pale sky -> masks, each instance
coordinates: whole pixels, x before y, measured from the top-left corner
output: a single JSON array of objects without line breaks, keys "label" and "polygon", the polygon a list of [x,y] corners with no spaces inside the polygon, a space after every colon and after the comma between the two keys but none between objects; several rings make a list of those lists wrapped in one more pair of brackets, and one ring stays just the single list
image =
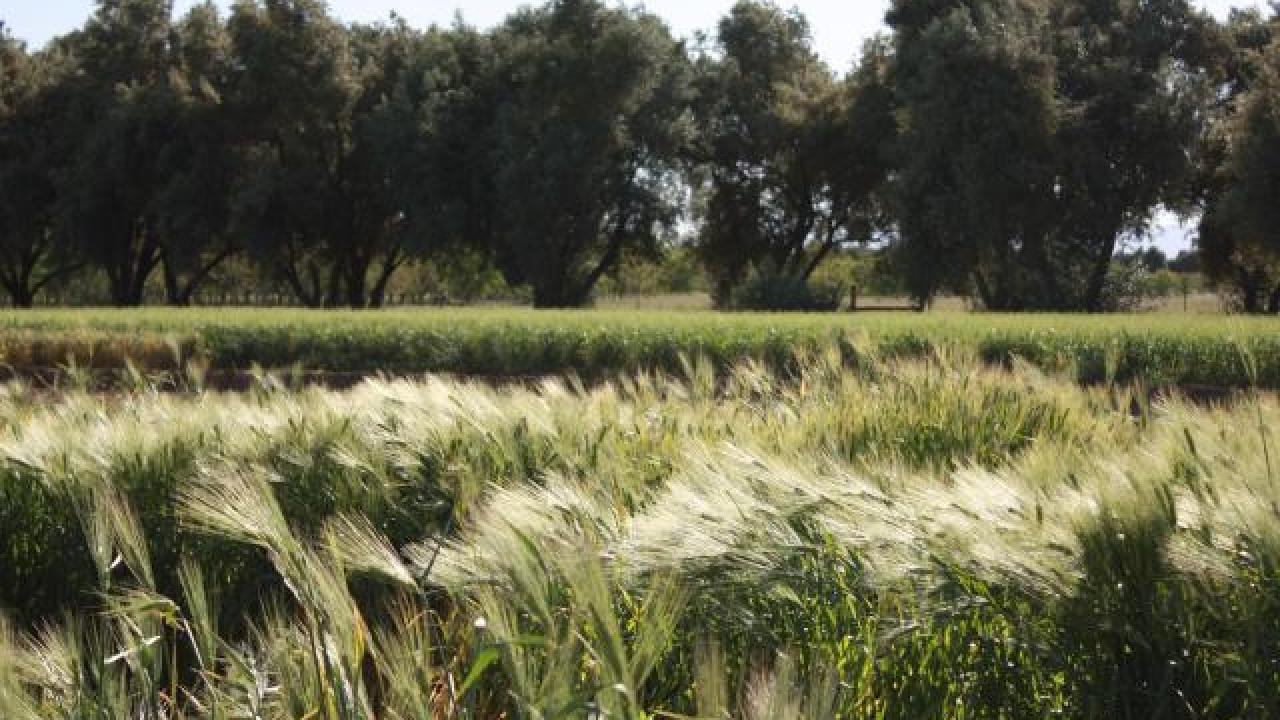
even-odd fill
[{"label": "pale sky", "polygon": [[[836,70],[847,69],[857,55],[864,40],[883,28],[882,21],[889,0],[778,0],[779,5],[798,7],[810,21],[817,51]],[[515,8],[529,3],[518,0],[330,0],[329,6],[336,16],[346,21],[374,21],[387,18],[394,10],[412,25],[424,27],[432,23],[449,24],[458,11],[469,23],[485,28],[498,23]],[[93,8],[93,0],[3,0],[0,17],[14,36],[25,40],[33,47],[41,46],[52,37],[81,26]],[[732,6],[734,0],[649,0],[643,4],[648,10],[665,18],[677,34],[687,36],[698,30],[712,30],[720,17]],[[1190,246],[1186,233],[1170,220],[1157,232],[1158,244],[1169,253]],[[1230,8],[1265,4],[1254,0],[1199,0],[1197,4],[1224,18]],[[176,11],[183,12],[200,0],[175,0]],[[226,9],[231,0],[217,0]]]},{"label": "pale sky", "polygon": [[[810,21],[817,50],[834,69],[841,70],[849,66],[858,53],[863,40],[880,29],[889,0],[778,0],[783,7],[797,6]],[[528,3],[516,0],[330,0],[329,5],[336,16],[347,21],[373,21],[387,18],[393,10],[415,26],[450,23],[455,13],[459,11],[468,22],[483,28],[496,24],[515,8]],[[35,46],[41,45],[53,36],[80,26],[89,15],[93,6],[92,0],[4,0],[0,16],[13,34]],[[699,29],[711,30],[734,0],[647,0],[643,5],[669,22],[677,34],[688,35]],[[1232,6],[1260,4],[1257,0],[1199,0],[1198,4],[1223,17]],[[199,0],[175,0],[176,11],[183,12]],[[219,6],[228,7],[231,0],[219,0]]]}]

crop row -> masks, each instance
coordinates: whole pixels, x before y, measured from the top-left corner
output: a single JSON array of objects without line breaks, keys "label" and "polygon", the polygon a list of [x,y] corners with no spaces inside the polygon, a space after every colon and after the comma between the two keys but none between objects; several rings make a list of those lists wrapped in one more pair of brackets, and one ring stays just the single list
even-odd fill
[{"label": "crop row", "polygon": [[569,372],[593,378],[645,369],[678,370],[682,357],[702,356],[722,368],[749,357],[778,365],[800,350],[839,344],[873,347],[887,355],[923,357],[944,346],[963,347],[990,363],[1007,363],[1015,356],[1045,369],[1072,373],[1081,381],[1142,379],[1156,385],[1280,386],[1280,326],[1268,319],[1167,316],[960,315],[724,315],[708,313],[536,312],[513,309],[317,313],[273,310],[129,311],[57,311],[11,314],[0,319],[0,359],[17,373],[73,367],[119,370],[130,364],[144,370],[180,370],[190,361],[215,371],[241,372],[257,366],[272,369],[298,367],[312,372],[405,374],[437,372],[479,376],[533,376]]}]

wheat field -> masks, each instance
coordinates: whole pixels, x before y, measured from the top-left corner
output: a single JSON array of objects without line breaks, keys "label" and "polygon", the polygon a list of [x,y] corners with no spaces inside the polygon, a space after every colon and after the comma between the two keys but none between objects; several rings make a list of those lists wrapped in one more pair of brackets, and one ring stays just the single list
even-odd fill
[{"label": "wheat field", "polygon": [[312,720],[484,718],[1225,718],[1274,716],[1280,709],[1280,457],[1271,432],[1280,419],[1276,396],[1246,389],[1212,407],[1118,382],[1085,387],[1022,362],[995,369],[961,346],[910,359],[884,357],[869,344],[804,352],[784,370],[748,360],[727,368],[694,357],[673,372],[633,372],[591,385],[568,378],[500,384],[436,377],[369,379],[351,390],[291,389],[265,375],[249,393],[159,392],[143,384],[122,395],[9,384],[0,400],[0,714],[5,718],[256,718]]}]

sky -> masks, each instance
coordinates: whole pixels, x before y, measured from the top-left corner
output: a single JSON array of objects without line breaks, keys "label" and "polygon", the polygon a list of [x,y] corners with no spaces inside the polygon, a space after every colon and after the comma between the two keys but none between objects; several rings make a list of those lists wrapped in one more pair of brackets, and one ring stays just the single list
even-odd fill
[{"label": "sky", "polygon": [[[889,0],[777,0],[780,5],[798,7],[810,21],[816,51],[835,69],[848,68],[858,54],[863,41],[883,28],[882,20]],[[413,25],[424,27],[432,23],[449,24],[459,11],[467,22],[483,28],[497,24],[514,9],[528,3],[520,0],[329,0],[330,8],[337,17],[349,22],[385,20],[393,10]],[[92,0],[3,0],[0,17],[13,35],[26,41],[33,47],[41,46],[52,37],[80,26],[91,13]],[[665,18],[677,34],[688,36],[699,30],[711,30],[734,0],[649,0],[643,4],[648,10]],[[1171,254],[1190,246],[1188,232],[1171,218],[1164,218],[1154,234],[1157,245]],[[1198,0],[1198,4],[1223,18],[1233,6],[1262,5],[1254,0]],[[175,0],[176,11],[183,12],[199,0]],[[231,0],[218,0],[225,9]]]}]

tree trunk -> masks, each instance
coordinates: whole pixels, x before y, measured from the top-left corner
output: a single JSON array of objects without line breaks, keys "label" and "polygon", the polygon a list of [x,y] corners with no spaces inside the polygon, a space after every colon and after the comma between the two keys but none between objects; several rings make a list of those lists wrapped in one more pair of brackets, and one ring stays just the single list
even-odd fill
[{"label": "tree trunk", "polygon": [[1242,311],[1248,314],[1258,314],[1263,306],[1261,298],[1262,288],[1256,273],[1246,268],[1240,268],[1237,272],[1237,287],[1239,291]]},{"label": "tree trunk", "polygon": [[6,289],[10,296],[12,304],[15,308],[29,309],[33,307],[35,294],[26,283],[21,283],[13,285],[6,283]]},{"label": "tree trunk", "polygon": [[1041,309],[1062,310],[1079,309],[1073,307],[1077,298],[1067,298],[1062,290],[1060,280],[1061,268],[1055,268],[1049,256],[1047,247],[1048,243],[1047,239],[1041,235],[1028,253],[1031,257],[1030,264],[1034,267],[1042,287],[1042,298],[1037,304]]},{"label": "tree trunk", "polygon": [[362,258],[353,258],[348,261],[344,274],[344,281],[346,300],[346,305],[353,309],[364,309],[368,303],[366,292],[369,261]]},{"label": "tree trunk", "polygon": [[605,252],[594,268],[580,280],[573,278],[570,268],[573,263],[565,263],[560,266],[551,278],[540,278],[534,287],[534,305],[538,308],[566,308],[581,307],[587,303],[595,286],[607,270],[616,264],[620,256],[625,238],[624,234],[625,222],[620,220],[617,224]]},{"label": "tree trunk", "polygon": [[1267,312],[1270,314],[1280,314],[1280,283],[1274,286],[1269,294],[1267,306]]},{"label": "tree trunk", "polygon": [[568,295],[564,288],[541,284],[535,286],[533,292],[533,303],[535,308],[546,309],[566,308],[575,306],[568,299]]},{"label": "tree trunk", "polygon": [[306,307],[319,307],[319,300],[306,283],[297,269],[292,267],[282,267],[280,273],[289,289],[299,303]]},{"label": "tree trunk", "polygon": [[[339,263],[331,263],[328,272],[327,286],[323,293],[322,307],[330,309],[338,307],[344,304],[343,273]],[[318,277],[321,270],[316,264],[316,276]]]},{"label": "tree trunk", "polygon": [[299,252],[299,243],[304,247],[310,243],[304,235],[295,233],[281,241],[282,255],[273,262],[275,272],[288,288],[300,305],[310,308],[319,308],[326,302],[325,287],[321,279],[321,270],[313,257]]},{"label": "tree trunk", "polygon": [[1106,288],[1106,282],[1115,251],[1116,233],[1111,233],[1109,237],[1100,241],[1100,245],[1103,250],[1094,260],[1094,266],[1090,272],[1087,283],[1083,309],[1089,312],[1099,312],[1103,310],[1102,304],[1103,294]]},{"label": "tree trunk", "polygon": [[549,282],[542,282],[534,286],[534,307],[542,309],[575,308],[583,306],[589,297],[592,285],[581,282],[576,283],[570,278],[561,276]]},{"label": "tree trunk", "polygon": [[124,257],[119,257],[106,268],[109,286],[109,293],[113,304],[118,307],[135,307],[143,304],[146,283],[162,259],[162,248],[158,237],[147,225],[146,221],[137,221],[132,242],[125,244]]},{"label": "tree trunk", "polygon": [[146,278],[150,274],[143,275],[138,268],[132,268],[108,274],[110,287],[110,293],[112,304],[117,307],[137,307],[143,304]]},{"label": "tree trunk", "polygon": [[29,308],[33,306],[35,293],[31,286],[31,272],[29,264],[23,263],[21,267],[12,269],[6,268],[0,272],[0,281],[9,295],[13,306],[19,308]]},{"label": "tree trunk", "polygon": [[172,265],[172,261],[166,256],[162,261],[162,265],[165,283],[166,303],[171,306],[182,307],[189,306],[200,288],[207,280],[216,268],[236,253],[233,248],[225,248],[203,264],[184,282],[178,272]]},{"label": "tree trunk", "polygon": [[37,269],[43,260],[47,259],[48,250],[37,248],[25,254],[22,259],[17,261],[17,266],[7,266],[0,270],[0,282],[10,296],[13,306],[20,308],[32,308],[38,294],[52,282],[83,267],[83,263],[70,263],[55,267],[37,278]]},{"label": "tree trunk", "polygon": [[166,304],[170,306],[185,306],[189,303],[189,299],[184,300],[181,285],[178,279],[176,270],[168,259],[161,263],[165,290]]},{"label": "tree trunk", "polygon": [[973,272],[974,284],[978,291],[978,295],[985,309],[994,312],[1001,312],[1009,310],[1008,292],[1001,284],[998,278],[993,284],[981,271],[976,270]]},{"label": "tree trunk", "polygon": [[393,248],[388,254],[371,291],[369,306],[375,308],[382,308],[385,303],[387,288],[392,277],[403,261],[399,248]]},{"label": "tree trunk", "polygon": [[834,237],[838,230],[838,226],[832,226],[827,233],[827,235],[821,247],[804,269],[799,277],[806,282],[807,282],[823,261],[835,247]]}]

